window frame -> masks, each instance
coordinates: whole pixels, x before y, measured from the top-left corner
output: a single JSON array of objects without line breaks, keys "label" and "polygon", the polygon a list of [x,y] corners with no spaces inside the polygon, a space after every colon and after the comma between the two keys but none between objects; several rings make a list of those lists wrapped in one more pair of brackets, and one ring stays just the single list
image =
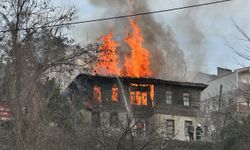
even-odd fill
[{"label": "window frame", "polygon": [[102,101],[102,90],[101,86],[95,85],[94,84],[93,91],[93,98],[95,103],[101,103]]},{"label": "window frame", "polygon": [[183,104],[185,107],[189,107],[190,105],[190,99],[191,95],[190,97],[190,92],[183,92],[183,96],[182,94],[183,100]]},{"label": "window frame", "polygon": [[[119,86],[118,88],[117,84],[115,84],[112,86],[111,93],[111,101],[112,103],[116,103],[119,102]],[[113,95],[115,92],[115,95],[116,99],[113,99]]]},{"label": "window frame", "polygon": [[[146,134],[146,130],[147,124],[146,120],[142,119],[138,119],[140,120],[137,120],[135,125],[136,127],[136,135],[139,136],[145,136]],[[141,126],[143,127],[138,127],[139,124],[143,125]]]},{"label": "window frame", "polygon": [[[92,127],[101,127],[101,113],[99,112],[92,112],[91,116],[92,114],[91,118],[92,116],[92,120],[90,121],[92,121],[91,125],[92,123]],[[97,117],[95,120],[94,116],[98,116]]]},{"label": "window frame", "polygon": [[172,98],[173,92],[170,90],[166,90],[165,93],[165,102],[167,105],[171,105],[172,103]]},{"label": "window frame", "polygon": [[119,117],[119,113],[117,112],[111,112],[110,115],[110,127],[117,128],[118,127]]},{"label": "window frame", "polygon": [[[167,137],[173,138],[175,135],[175,120],[173,119],[167,119],[166,122],[166,133]],[[173,123],[171,124],[173,125],[169,125],[169,122]],[[170,127],[170,131],[169,129]]]},{"label": "window frame", "polygon": [[131,105],[142,106],[148,106],[148,101],[150,98],[150,91],[148,90],[139,90],[142,88],[150,88],[148,84],[131,83],[130,82],[129,91],[129,95],[130,103]]}]

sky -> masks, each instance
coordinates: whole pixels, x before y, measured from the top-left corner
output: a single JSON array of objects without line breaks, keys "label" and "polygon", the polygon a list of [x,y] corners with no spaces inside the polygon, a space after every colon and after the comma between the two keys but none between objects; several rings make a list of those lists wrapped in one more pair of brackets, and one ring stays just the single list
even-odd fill
[{"label": "sky", "polygon": [[[202,65],[200,71],[212,74],[216,74],[216,67],[222,67],[232,69],[236,69],[245,66],[249,66],[249,62],[237,56],[228,45],[229,42],[236,50],[244,50],[248,45],[250,48],[250,43],[240,40],[242,36],[235,27],[232,21],[233,20],[250,35],[250,16],[249,12],[250,8],[250,0],[232,0],[231,2],[201,7],[162,13],[154,15],[155,20],[160,23],[168,29],[170,26],[175,39],[184,52],[186,61],[191,64],[197,63],[196,66]],[[108,14],[106,8],[92,5],[88,0],[56,0],[55,2],[58,7],[66,8],[71,5],[75,6],[78,10],[78,21],[93,19],[104,17],[113,17]],[[86,43],[95,41],[98,37],[93,32],[97,30],[98,23],[87,23],[89,24],[74,25],[70,35],[77,43]],[[211,2],[217,0],[144,0],[149,6],[151,10],[160,10],[200,3]],[[189,28],[188,24],[196,27],[195,32],[198,32],[200,36],[196,37]],[[199,57],[204,63],[196,62],[192,62],[194,57]],[[199,48],[193,48],[198,39],[199,43]],[[202,55],[194,55],[197,53],[202,53]],[[107,20],[105,23],[110,23]],[[104,31],[108,29],[103,29]]]}]

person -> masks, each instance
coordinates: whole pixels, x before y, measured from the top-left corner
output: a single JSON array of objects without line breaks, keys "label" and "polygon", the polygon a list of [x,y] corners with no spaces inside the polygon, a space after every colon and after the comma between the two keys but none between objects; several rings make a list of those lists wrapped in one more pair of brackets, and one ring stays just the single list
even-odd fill
[{"label": "person", "polygon": [[188,132],[190,141],[193,141],[194,139],[194,127],[191,122],[188,127]]},{"label": "person", "polygon": [[202,127],[201,129],[201,124],[198,124],[196,130],[196,138],[197,142],[199,139],[200,141],[203,133]]}]

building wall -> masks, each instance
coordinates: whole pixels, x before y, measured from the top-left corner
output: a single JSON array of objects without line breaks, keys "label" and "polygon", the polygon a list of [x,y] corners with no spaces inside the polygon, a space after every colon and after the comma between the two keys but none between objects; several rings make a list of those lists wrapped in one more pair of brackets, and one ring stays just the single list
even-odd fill
[{"label": "building wall", "polygon": [[[128,102],[131,110],[133,111],[134,121],[143,121],[145,124],[147,130],[155,130],[159,133],[164,137],[166,132],[166,119],[174,120],[175,136],[174,138],[180,140],[187,140],[185,133],[185,121],[192,121],[195,126],[197,125],[199,119],[200,96],[201,92],[207,85],[198,85],[190,83],[186,83],[170,82],[170,85],[166,82],[160,82],[158,83],[150,82],[145,79],[145,83],[141,80],[137,82],[136,78],[131,81],[121,79],[122,87],[118,85],[119,92],[119,102],[111,102],[111,89],[114,84],[118,84],[116,79],[104,79],[100,78],[96,79],[92,77],[88,78],[79,79],[77,86],[70,85],[76,88],[78,92],[73,92],[74,94],[78,94],[78,96],[71,96],[77,100],[72,100],[81,105],[82,108],[81,113],[83,117],[83,125],[87,127],[92,127],[92,112],[99,112],[100,114],[101,126],[105,128],[110,128],[111,112],[118,112],[119,126],[125,126],[127,122],[127,115],[128,110],[125,103],[124,96],[129,101],[130,97],[129,92],[130,86],[129,88],[130,83],[149,84],[154,84],[154,105],[150,105],[142,106],[132,105]],[[93,99],[93,87],[96,85],[101,88],[101,102],[95,103]],[[188,92],[190,95],[189,102],[189,106],[184,106],[183,97],[183,92]],[[172,91],[172,104],[166,104],[166,91]],[[91,106],[83,105],[86,101],[93,102]],[[121,88],[122,88],[124,92],[123,94]],[[147,98],[151,100],[150,96]]]},{"label": "building wall", "polygon": [[[241,103],[242,97],[246,97],[245,96],[249,97],[250,79],[250,72],[248,68],[244,69],[245,68],[234,71],[236,72],[231,73],[208,82],[208,86],[201,94],[201,100],[203,105],[202,107],[204,111],[204,108],[208,108],[210,112],[214,111],[218,111],[219,103],[219,98],[221,107],[220,109],[224,109],[233,105],[238,105],[238,103]],[[221,96],[220,94],[220,86],[222,86]]]},{"label": "building wall", "polygon": [[175,136],[174,139],[176,139],[180,140],[185,141],[189,140],[189,138],[186,134],[185,136],[185,121],[192,121],[195,128],[199,122],[200,123],[201,123],[199,118],[195,117],[180,116],[174,115],[158,114],[154,114],[150,120],[153,124],[152,124],[158,133],[164,135],[165,137],[166,133],[166,121],[169,120],[174,120],[174,132]]},{"label": "building wall", "polygon": [[[201,91],[197,89],[188,88],[188,87],[168,86],[156,86],[155,107],[155,111],[153,112],[159,112],[165,114],[177,115],[182,116],[189,116],[198,117],[200,108],[200,97]],[[190,95],[190,106],[184,106],[183,98],[183,94],[184,92],[188,92]],[[172,91],[172,104],[166,104],[166,91]]]},{"label": "building wall", "polygon": [[[84,109],[82,109],[81,112],[80,112],[83,117],[82,121],[83,123],[83,127],[86,127],[91,128],[93,126],[92,121],[92,111]],[[111,111],[107,112],[109,111],[100,111],[100,114],[101,126],[105,128],[110,128],[110,121]],[[126,123],[127,119],[127,112],[118,112],[117,111],[119,120],[118,123],[119,127],[124,126],[125,126],[127,122]]]},{"label": "building wall", "polygon": [[211,81],[209,82],[208,83],[209,86],[203,91],[202,92],[202,100],[205,100],[218,95],[220,94],[220,85],[224,86],[223,87],[223,93],[229,92],[237,89],[238,87],[238,83],[237,74],[235,72],[230,74],[219,78]]},{"label": "building wall", "polygon": [[164,104],[165,105],[166,100],[166,96],[165,92],[167,91],[171,91],[172,92],[172,96],[173,100],[172,101],[172,105],[179,105],[183,106],[183,93],[186,92],[190,93],[190,106],[193,106],[199,108],[200,101],[200,97],[201,91],[197,89],[193,89],[189,87],[172,86],[164,85],[156,85],[155,88],[156,93],[155,94],[156,105],[160,105]]},{"label": "building wall", "polygon": [[[149,118],[147,119],[147,123],[148,123],[146,128],[151,131],[156,132],[161,135],[162,135],[163,138],[166,137],[166,121],[169,120],[174,120],[174,135],[176,135],[172,138],[174,139],[185,141],[188,141],[189,139],[188,135],[185,135],[186,130],[185,125],[185,121],[192,121],[194,126],[196,127],[198,123],[202,123],[201,122],[200,118],[196,117],[180,116],[176,115],[158,114],[154,114]],[[110,116],[111,112],[100,112],[101,122],[101,127],[109,129],[111,127],[110,124]],[[84,126],[90,128],[92,127],[92,115],[91,111],[82,111],[82,115],[84,116]],[[127,125],[127,113],[125,112],[118,112],[118,116],[119,120],[118,125],[119,123],[119,127],[123,127]]]}]

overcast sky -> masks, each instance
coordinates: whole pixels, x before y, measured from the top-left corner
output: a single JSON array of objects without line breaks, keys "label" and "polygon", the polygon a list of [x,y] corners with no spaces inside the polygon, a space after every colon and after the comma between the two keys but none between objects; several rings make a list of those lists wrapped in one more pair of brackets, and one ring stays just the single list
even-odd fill
[{"label": "overcast sky", "polygon": [[[249,62],[243,60],[237,57],[227,45],[225,41],[229,41],[236,49],[245,49],[247,45],[250,47],[250,43],[243,42],[237,39],[242,37],[238,32],[234,26],[231,19],[235,20],[236,23],[248,33],[250,34],[250,0],[234,0],[230,2],[197,8],[193,8],[188,10],[182,10],[158,14],[154,15],[155,19],[159,22],[163,24],[163,26],[170,26],[173,31],[176,40],[184,52],[186,60],[188,61],[192,60],[193,55],[192,42],[196,42],[192,38],[192,34],[187,27],[187,22],[193,21],[198,31],[202,35],[200,49],[204,54],[202,60],[205,61],[201,71],[216,74],[216,67],[223,67],[233,69],[241,67],[236,61],[239,61],[246,66],[249,66]],[[61,7],[66,7],[69,5],[75,5],[78,10],[78,20],[84,20],[93,19],[101,17],[111,17],[110,14],[104,14],[107,10],[102,7],[97,7],[90,4],[88,0],[57,0],[57,5]],[[151,10],[160,10],[169,8],[186,6],[187,5],[215,1],[217,0],[143,0],[149,4]],[[78,42],[84,43],[85,41],[91,42],[98,38],[96,35],[92,34],[92,30],[95,30],[96,23],[91,23],[87,24],[75,25],[70,35]],[[184,17],[188,13],[190,17]],[[105,22],[109,24],[109,21]]]}]

